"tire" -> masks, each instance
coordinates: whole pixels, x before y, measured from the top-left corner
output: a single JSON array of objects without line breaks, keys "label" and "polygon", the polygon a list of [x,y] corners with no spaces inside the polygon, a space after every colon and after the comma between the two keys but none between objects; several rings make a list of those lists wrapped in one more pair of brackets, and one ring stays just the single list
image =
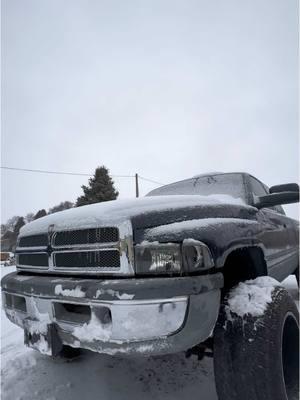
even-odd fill
[{"label": "tire", "polygon": [[216,325],[214,335],[214,366],[216,385],[219,400],[298,400],[299,386],[299,314],[294,302],[285,289],[281,287],[275,287],[271,295],[272,299],[261,316],[254,317],[249,314],[242,317],[228,310],[228,300],[225,299],[221,307],[219,318]]}]

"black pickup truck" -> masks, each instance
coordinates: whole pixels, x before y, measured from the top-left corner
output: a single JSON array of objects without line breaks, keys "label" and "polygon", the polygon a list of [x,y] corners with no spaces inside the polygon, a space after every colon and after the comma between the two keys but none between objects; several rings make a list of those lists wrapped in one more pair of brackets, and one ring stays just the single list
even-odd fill
[{"label": "black pickup truck", "polygon": [[3,304],[8,318],[24,329],[26,344],[52,356],[60,355],[67,348],[83,348],[112,355],[134,355],[147,356],[186,351],[188,355],[197,354],[200,359],[205,355],[213,355],[217,390],[220,399],[264,399],[271,400],[292,399],[297,390],[299,337],[298,311],[288,294],[278,283],[293,273],[299,278],[298,222],[286,216],[281,205],[300,201],[298,184],[287,184],[268,187],[247,173],[213,173],[195,177],[158,188],[141,199],[111,201],[77,208],[50,215],[28,224],[21,229],[17,245],[17,272],[5,276],[2,281]]}]

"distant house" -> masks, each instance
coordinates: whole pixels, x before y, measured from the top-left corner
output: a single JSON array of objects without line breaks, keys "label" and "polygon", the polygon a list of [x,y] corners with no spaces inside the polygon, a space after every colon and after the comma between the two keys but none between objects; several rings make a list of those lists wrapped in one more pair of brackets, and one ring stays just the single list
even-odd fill
[{"label": "distant house", "polygon": [[10,257],[10,254],[12,253],[6,252],[1,251],[0,254],[0,261],[8,261]]}]

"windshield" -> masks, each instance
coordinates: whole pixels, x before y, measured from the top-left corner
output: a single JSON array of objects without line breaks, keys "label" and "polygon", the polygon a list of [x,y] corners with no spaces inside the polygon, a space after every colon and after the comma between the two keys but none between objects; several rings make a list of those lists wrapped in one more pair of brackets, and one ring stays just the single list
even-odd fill
[{"label": "windshield", "polygon": [[148,193],[147,196],[179,195],[202,195],[206,196],[210,195],[223,194],[229,195],[235,198],[240,198],[245,200],[245,194],[242,174],[235,173],[233,174],[221,174],[201,176],[196,177],[178,182],[163,186]]}]

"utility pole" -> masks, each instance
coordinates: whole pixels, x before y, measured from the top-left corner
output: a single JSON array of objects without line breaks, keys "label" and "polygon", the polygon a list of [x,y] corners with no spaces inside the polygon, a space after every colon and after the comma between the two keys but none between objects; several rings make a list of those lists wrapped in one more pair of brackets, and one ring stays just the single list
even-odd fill
[{"label": "utility pole", "polygon": [[139,186],[138,179],[138,175],[136,172],[135,177],[135,182],[136,194],[136,198],[140,197],[139,196]]}]

